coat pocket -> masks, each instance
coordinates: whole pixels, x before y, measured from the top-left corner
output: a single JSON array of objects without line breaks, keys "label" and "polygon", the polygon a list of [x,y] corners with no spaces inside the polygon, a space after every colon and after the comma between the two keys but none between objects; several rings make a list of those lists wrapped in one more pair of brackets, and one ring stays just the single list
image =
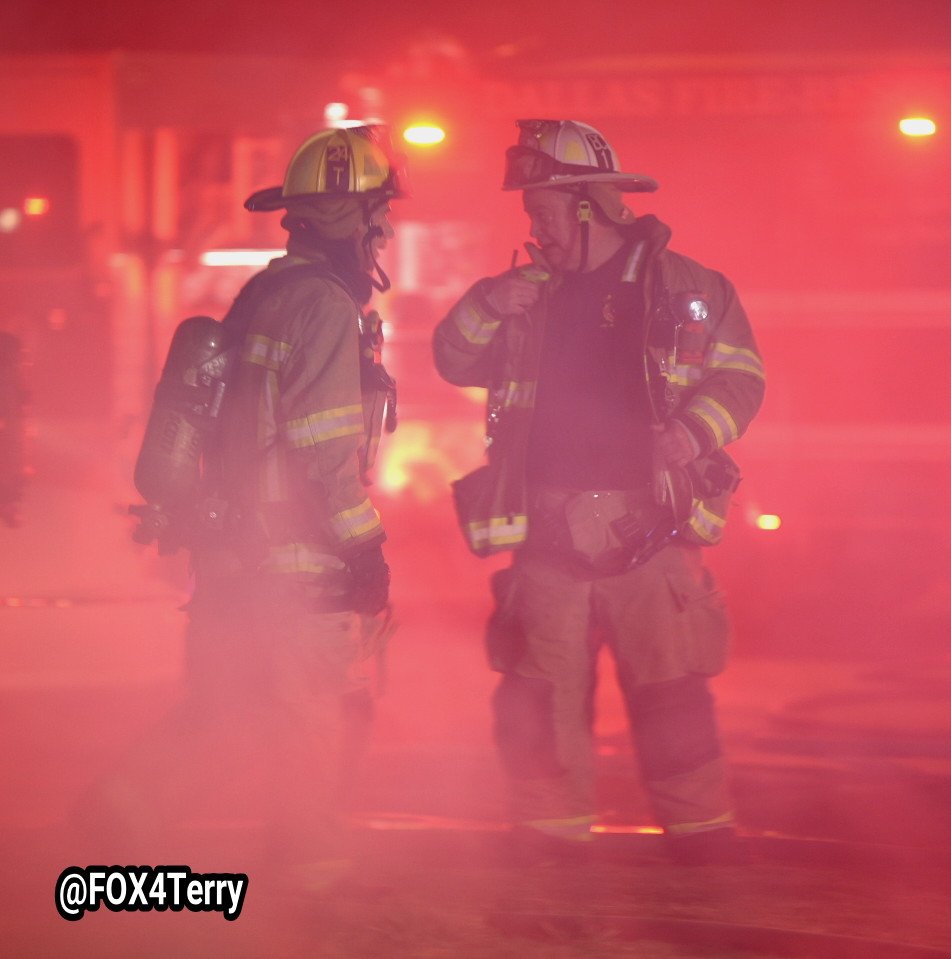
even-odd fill
[{"label": "coat pocket", "polygon": [[453,498],[460,527],[472,552],[479,556],[486,556],[520,547],[527,536],[527,518],[522,487],[510,482],[505,463],[493,462],[481,467],[452,484]]},{"label": "coat pocket", "polygon": [[668,574],[668,583],[676,609],[683,623],[683,654],[685,671],[710,676],[716,675],[724,669],[733,635],[732,626],[723,593],[718,588],[710,571],[701,566],[694,570],[679,570]]}]

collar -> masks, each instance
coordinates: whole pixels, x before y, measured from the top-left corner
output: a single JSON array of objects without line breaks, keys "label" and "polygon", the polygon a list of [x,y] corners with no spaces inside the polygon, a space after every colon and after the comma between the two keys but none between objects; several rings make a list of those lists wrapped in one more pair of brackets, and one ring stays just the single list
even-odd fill
[{"label": "collar", "polygon": [[362,307],[368,303],[372,294],[371,278],[360,268],[352,241],[334,241],[314,237],[303,231],[294,231],[289,236],[287,245],[288,263],[306,261],[321,265],[345,289],[358,305]]}]

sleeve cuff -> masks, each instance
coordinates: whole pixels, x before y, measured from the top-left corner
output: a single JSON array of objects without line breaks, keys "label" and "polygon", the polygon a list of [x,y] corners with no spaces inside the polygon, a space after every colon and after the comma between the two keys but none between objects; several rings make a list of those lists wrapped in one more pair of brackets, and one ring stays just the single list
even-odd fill
[{"label": "sleeve cuff", "polygon": [[695,458],[707,455],[717,448],[708,431],[699,423],[687,418],[675,417],[676,422],[683,426],[693,448]]},{"label": "sleeve cuff", "polygon": [[473,292],[478,303],[479,309],[484,312],[494,320],[499,321],[506,319],[505,315],[501,313],[492,306],[488,300],[487,295],[487,286],[492,281],[488,279],[484,279],[477,282],[473,288]]}]

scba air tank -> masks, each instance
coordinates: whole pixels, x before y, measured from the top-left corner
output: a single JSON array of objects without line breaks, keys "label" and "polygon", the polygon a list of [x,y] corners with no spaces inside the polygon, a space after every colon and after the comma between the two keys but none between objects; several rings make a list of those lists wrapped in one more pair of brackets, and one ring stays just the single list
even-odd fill
[{"label": "scba air tank", "polygon": [[162,512],[175,512],[194,501],[197,496],[201,479],[201,456],[207,435],[214,427],[225,391],[229,354],[226,350],[225,328],[221,323],[207,316],[195,316],[182,321],[177,328],[171,342],[135,468],[134,481],[136,488],[152,509]]}]

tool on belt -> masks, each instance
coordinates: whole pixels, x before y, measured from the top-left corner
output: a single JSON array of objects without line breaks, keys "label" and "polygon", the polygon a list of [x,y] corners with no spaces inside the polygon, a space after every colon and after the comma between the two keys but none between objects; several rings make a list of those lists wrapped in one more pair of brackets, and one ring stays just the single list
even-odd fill
[{"label": "tool on belt", "polygon": [[572,491],[554,487],[543,487],[534,490],[528,548],[532,551],[558,558],[598,575],[616,575],[646,561],[668,542],[673,534],[673,516],[668,506],[656,503],[652,489]]}]

